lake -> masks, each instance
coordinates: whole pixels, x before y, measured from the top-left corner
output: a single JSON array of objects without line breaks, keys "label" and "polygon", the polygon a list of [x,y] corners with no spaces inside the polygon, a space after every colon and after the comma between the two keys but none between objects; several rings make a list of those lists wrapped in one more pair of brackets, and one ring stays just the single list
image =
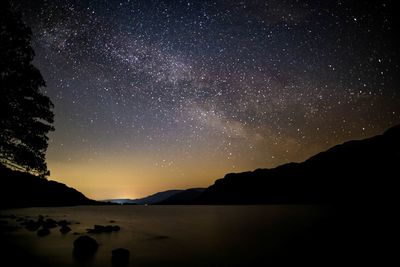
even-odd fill
[{"label": "lake", "polygon": [[[325,255],[332,254],[331,248],[327,249],[322,247],[334,240],[337,232],[342,231],[333,228],[334,214],[331,208],[316,206],[288,205],[267,205],[263,206],[87,206],[52,208],[29,208],[0,211],[1,215],[12,215],[37,219],[39,214],[58,221],[65,219],[72,222],[70,233],[62,235],[57,228],[51,229],[51,234],[44,237],[38,237],[35,232],[31,232],[23,228],[3,233],[3,257],[12,258],[16,255],[24,255],[24,261],[42,266],[111,266],[111,250],[118,248],[128,248],[131,254],[130,266],[237,266],[266,265],[279,262],[314,261]],[[86,228],[91,228],[95,225],[119,225],[122,229],[118,232],[95,234],[88,234],[100,244],[98,251],[92,259],[83,262],[75,259],[72,254],[74,240],[80,235],[86,234]],[[16,219],[0,219],[9,226],[17,225]]]}]

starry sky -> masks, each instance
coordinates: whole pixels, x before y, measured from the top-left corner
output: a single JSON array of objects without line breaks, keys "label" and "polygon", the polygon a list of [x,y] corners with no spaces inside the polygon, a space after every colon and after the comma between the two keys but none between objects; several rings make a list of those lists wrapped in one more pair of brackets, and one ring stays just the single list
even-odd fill
[{"label": "starry sky", "polygon": [[32,44],[36,54],[34,63],[46,80],[48,86],[42,89],[55,103],[55,132],[51,133],[47,159],[52,179],[68,184],[94,199],[141,197],[161,190],[208,186],[227,173],[273,167],[291,161],[303,161],[312,155],[344,141],[364,138],[381,133],[387,128],[400,122],[399,53],[400,43],[396,41],[397,25],[394,1],[176,1],[127,0],[121,1],[89,0],[73,1],[48,0],[40,1],[14,0],[14,6],[23,13],[24,20],[33,30]]}]

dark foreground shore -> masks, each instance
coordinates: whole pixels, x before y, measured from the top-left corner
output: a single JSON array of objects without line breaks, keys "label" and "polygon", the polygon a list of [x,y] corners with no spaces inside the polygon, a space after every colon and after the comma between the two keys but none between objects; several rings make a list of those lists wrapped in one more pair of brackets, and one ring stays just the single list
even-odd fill
[{"label": "dark foreground shore", "polygon": [[[15,222],[24,215],[34,217],[36,209],[28,209],[1,211],[1,231],[0,258],[8,264],[2,266],[90,266],[113,266],[111,259],[111,251],[118,247],[127,247],[131,253],[131,259],[125,266],[278,266],[290,264],[302,264],[317,266],[359,265],[364,263],[379,265],[389,263],[394,251],[389,242],[394,236],[393,232],[394,227],[389,211],[380,207],[325,207],[269,206],[231,207],[206,207],[196,206],[184,207],[164,206],[147,210],[143,207],[133,207],[128,210],[121,207],[96,207],[95,213],[104,215],[84,222],[81,213],[89,207],[69,208],[64,216],[64,209],[51,208],[46,210],[51,214],[46,217],[58,219],[63,216],[72,222],[71,232],[64,234],[59,233],[60,227],[51,229],[48,236],[37,236],[36,232],[30,232]],[[78,260],[73,254],[73,243],[78,237],[87,235],[99,242],[99,249],[92,259]],[[89,232],[93,225],[115,221],[122,227],[119,232]],[[202,216],[207,218],[204,222],[196,222]],[[77,209],[76,217],[74,221],[74,209]],[[192,213],[200,214],[189,218]],[[269,216],[260,215],[262,211]],[[118,217],[119,208],[122,216]],[[170,213],[176,213],[171,218]]]}]

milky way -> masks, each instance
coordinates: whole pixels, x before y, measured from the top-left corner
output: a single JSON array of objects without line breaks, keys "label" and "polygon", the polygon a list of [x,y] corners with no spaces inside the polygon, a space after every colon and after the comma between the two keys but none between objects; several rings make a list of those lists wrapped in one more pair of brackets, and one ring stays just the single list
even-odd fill
[{"label": "milky way", "polygon": [[395,8],[390,1],[358,2],[348,1],[133,1],[118,1],[15,1],[15,6],[22,11],[26,22],[34,30],[32,43],[36,53],[35,64],[41,71],[47,83],[45,91],[55,103],[56,131],[52,135],[47,157],[52,178],[68,182],[95,198],[124,196],[133,197],[172,187],[207,186],[225,173],[249,170],[261,167],[271,167],[290,161],[300,161],[315,153],[346,140],[363,138],[380,133],[389,126],[400,122],[399,66],[398,43],[395,39]]}]

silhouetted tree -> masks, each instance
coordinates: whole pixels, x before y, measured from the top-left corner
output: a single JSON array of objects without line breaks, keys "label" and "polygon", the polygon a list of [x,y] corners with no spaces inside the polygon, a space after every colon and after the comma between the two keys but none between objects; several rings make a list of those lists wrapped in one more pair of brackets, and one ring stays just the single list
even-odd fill
[{"label": "silhouetted tree", "polygon": [[31,64],[34,56],[34,52],[31,46],[31,29],[23,23],[20,15],[13,10],[12,6],[8,2],[4,0],[0,2],[0,162],[9,167],[16,169],[21,169],[42,176],[48,175],[47,166],[45,160],[45,154],[48,144],[48,139],[47,134],[54,129],[52,125],[54,121],[53,106],[51,100],[40,92],[40,88],[46,85],[40,71]]}]

